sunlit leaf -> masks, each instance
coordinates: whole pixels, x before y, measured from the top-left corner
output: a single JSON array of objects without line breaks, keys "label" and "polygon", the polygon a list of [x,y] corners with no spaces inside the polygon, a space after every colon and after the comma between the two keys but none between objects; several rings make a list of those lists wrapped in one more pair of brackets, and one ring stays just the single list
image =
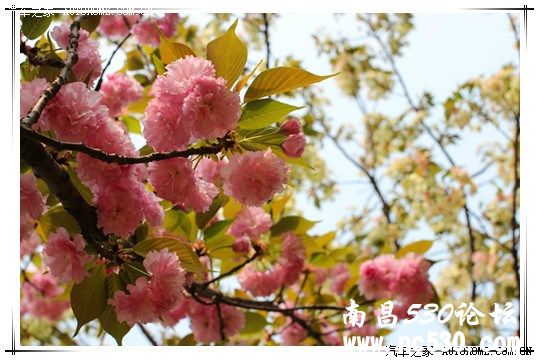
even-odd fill
[{"label": "sunlit leaf", "polygon": [[207,45],[206,54],[207,59],[211,60],[214,65],[217,75],[227,80],[227,87],[231,88],[236,80],[242,73],[247,60],[247,48],[240,39],[236,36],[235,31],[237,24],[237,19],[226,32],[226,33],[211,42]]},{"label": "sunlit leaf", "polygon": [[108,292],[105,277],[105,266],[101,264],[93,267],[90,272],[90,275],[84,279],[81,283],[74,285],[71,291],[70,299],[73,312],[77,320],[77,327],[74,336],[77,335],[82,326],[102,315],[107,305]]},{"label": "sunlit leaf", "polygon": [[248,129],[256,129],[268,126],[281,119],[292,111],[297,110],[302,108],[269,99],[262,99],[249,102],[244,107],[238,124],[241,128]]},{"label": "sunlit leaf", "polygon": [[405,255],[409,253],[414,253],[423,254],[427,252],[431,247],[434,241],[430,240],[419,240],[421,241],[414,242],[405,246],[404,246],[398,250],[395,256],[397,258],[403,257]]},{"label": "sunlit leaf", "polygon": [[245,314],[245,325],[241,332],[239,333],[244,334],[250,334],[258,332],[262,330],[267,324],[266,318],[257,312],[247,311]]},{"label": "sunlit leaf", "polygon": [[161,31],[157,26],[156,29],[158,31],[160,39],[159,51],[161,56],[161,60],[162,60],[164,64],[168,64],[186,56],[191,55],[196,56],[192,49],[187,46],[187,45],[170,41]]},{"label": "sunlit leaf", "polygon": [[251,84],[246,92],[244,100],[247,102],[261,98],[270,95],[284,93],[299,88],[314,84],[338,74],[319,76],[311,73],[300,68],[288,67],[277,67],[263,71],[257,76]]},{"label": "sunlit leaf", "polygon": [[[100,323],[104,330],[114,338],[118,345],[122,345],[122,338],[128,333],[131,328],[126,322],[121,322],[117,320],[116,312],[114,306],[108,303],[104,312],[99,317]],[[112,299],[116,291],[123,290],[120,277],[116,274],[112,273],[106,279],[108,298]]]}]

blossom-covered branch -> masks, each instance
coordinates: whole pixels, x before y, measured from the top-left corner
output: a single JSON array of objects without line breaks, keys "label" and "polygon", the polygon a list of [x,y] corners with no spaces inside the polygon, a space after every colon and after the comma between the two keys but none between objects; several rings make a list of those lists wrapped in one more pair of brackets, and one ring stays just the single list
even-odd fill
[{"label": "blossom-covered branch", "polygon": [[67,50],[67,56],[59,75],[43,93],[39,100],[31,110],[21,121],[21,123],[29,127],[36,123],[47,104],[58,92],[67,81],[70,72],[73,67],[78,61],[77,52],[79,37],[79,32],[84,15],[79,15],[72,23],[70,27],[70,32]]},{"label": "blossom-covered branch", "polygon": [[41,133],[32,130],[21,124],[20,128],[21,132],[21,136],[33,139],[51,147],[58,151],[66,150],[80,152],[107,163],[114,163],[122,165],[138,164],[175,158],[187,158],[193,155],[199,155],[218,154],[221,150],[225,150],[236,144],[233,140],[226,138],[219,139],[217,144],[196,148],[166,152],[155,152],[151,154],[137,157],[134,157],[108,153],[88,146],[81,143],[75,143],[59,141]]}]

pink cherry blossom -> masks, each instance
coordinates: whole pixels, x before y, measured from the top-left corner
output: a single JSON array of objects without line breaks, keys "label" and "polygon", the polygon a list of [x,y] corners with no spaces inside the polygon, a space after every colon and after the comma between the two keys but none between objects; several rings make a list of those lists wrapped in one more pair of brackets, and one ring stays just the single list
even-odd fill
[{"label": "pink cherry blossom", "polygon": [[213,138],[223,136],[229,131],[235,128],[241,112],[240,102],[238,94],[225,88],[225,79],[215,77],[215,71],[212,63],[208,60],[192,56],[187,56],[168,65],[166,73],[157,77],[149,93],[156,98],[151,100],[145,112],[144,122],[144,133],[149,145],[160,151],[182,150],[188,143],[201,139]]},{"label": "pink cherry blossom", "polygon": [[307,337],[307,333],[305,329],[299,324],[295,322],[286,325],[280,334],[281,339],[284,345],[289,346],[293,346],[298,345]]},{"label": "pink cherry blossom", "polygon": [[305,256],[305,249],[301,240],[298,236],[290,232],[283,234],[282,253],[276,271],[280,273],[283,285],[291,285],[296,282],[299,278],[303,269]]},{"label": "pink cherry blossom", "polygon": [[143,121],[144,127],[143,134],[146,139],[148,144],[158,151],[166,151],[181,150],[185,148],[191,137],[190,129],[180,117],[181,113],[182,99],[164,98],[153,98],[148,104],[145,111],[145,115]]},{"label": "pink cherry blossom", "polygon": [[103,82],[99,92],[102,96],[101,103],[108,107],[110,116],[116,117],[122,114],[130,103],[135,102],[141,99],[143,94],[144,89],[140,83],[130,76],[118,73],[107,74],[107,79]]},{"label": "pink cherry blossom", "polygon": [[394,257],[391,255],[383,255],[371,260],[369,260],[363,263],[360,268],[360,274],[361,274],[359,286],[360,290],[365,297],[370,300],[374,299],[378,299],[391,297],[392,293],[390,289],[394,280],[396,269],[396,265]]},{"label": "pink cherry blossom", "polygon": [[22,286],[21,309],[21,314],[28,314],[33,317],[46,319],[51,322],[55,322],[59,320],[63,314],[70,306],[69,301],[56,299],[64,290],[58,286],[56,281],[51,275],[36,273],[30,277],[31,284],[25,281]]},{"label": "pink cherry blossom", "polygon": [[216,185],[222,185],[222,180],[220,174],[221,169],[222,169],[228,164],[228,160],[226,158],[219,161],[215,161],[209,158],[203,158],[197,165],[195,171],[196,175],[200,178],[207,182],[212,183]]},{"label": "pink cherry blossom", "polygon": [[177,305],[183,297],[182,290],[185,280],[185,270],[181,266],[178,257],[175,253],[171,253],[168,249],[163,249],[159,251],[150,251],[146,256],[143,265],[152,276],[150,282],[149,290],[152,300],[161,311],[169,311]]},{"label": "pink cherry blossom", "polygon": [[[234,336],[242,330],[245,324],[245,317],[244,313],[233,306],[228,305],[224,304],[226,305],[221,305],[221,315],[223,320],[224,326],[224,332],[225,336],[230,337]],[[217,322],[219,321],[217,317]]]},{"label": "pink cherry blossom", "polygon": [[242,236],[236,238],[232,246],[233,251],[237,253],[243,253],[245,254],[249,252],[251,245],[250,238],[246,236]]},{"label": "pink cherry blossom", "polygon": [[136,280],[135,284],[130,284],[126,287],[128,294],[123,291],[116,291],[113,299],[111,302],[115,307],[117,318],[119,321],[123,321],[132,326],[136,323],[147,323],[156,321],[158,318],[158,310],[154,303],[151,300],[151,298],[148,279],[141,277]]},{"label": "pink cherry blossom", "polygon": [[20,257],[23,258],[24,256],[31,255],[35,251],[37,247],[40,243],[40,238],[34,230],[34,226],[33,222],[29,221],[22,225],[21,223],[20,250]]},{"label": "pink cherry blossom", "polygon": [[161,223],[163,216],[162,210],[157,209],[158,203],[154,196],[146,191],[143,184],[139,182],[134,182],[127,179],[123,181],[118,181],[99,188],[94,195],[94,201],[98,211],[98,225],[107,234],[113,233],[126,238],[132,234],[145,218],[153,225],[157,226]]},{"label": "pink cherry blossom", "polygon": [[87,136],[95,132],[108,121],[108,111],[106,107],[100,103],[101,97],[98,92],[90,91],[83,82],[75,82],[64,85],[53,99],[48,104],[38,122],[39,128],[44,131],[54,131],[59,139],[64,141],[79,142],[85,142]]},{"label": "pink cherry blossom", "polygon": [[161,314],[161,319],[164,324],[171,327],[176,325],[179,321],[183,319],[188,315],[189,309],[189,302],[187,299],[183,299],[174,307],[172,309]]},{"label": "pink cherry blossom", "polygon": [[281,129],[285,135],[289,135],[287,136],[298,134],[303,132],[302,127],[300,122],[297,118],[293,117],[286,121],[281,127]]},{"label": "pink cherry blossom", "polygon": [[276,193],[282,190],[287,181],[289,167],[268,148],[266,151],[247,152],[242,154],[236,154],[231,157],[228,166],[222,169],[221,173],[225,194],[232,196],[241,203],[248,206],[260,206],[271,198]]},{"label": "pink cherry blossom", "polygon": [[281,286],[282,278],[281,273],[269,270],[264,272],[257,271],[253,264],[249,264],[238,274],[238,279],[243,289],[249,292],[254,296],[269,296]]},{"label": "pink cherry blossom", "polygon": [[226,81],[221,78],[217,78],[207,76],[192,78],[189,83],[188,95],[184,99],[182,110],[186,122],[190,124],[192,135],[195,139],[209,139],[223,136],[228,132],[235,128],[241,114],[241,110],[240,101],[238,93],[228,90],[225,85]]},{"label": "pink cherry blossom", "polygon": [[246,236],[252,239],[257,239],[262,234],[270,230],[270,229],[273,224],[270,215],[265,212],[262,208],[256,207],[244,207],[237,215],[235,220],[231,226],[229,232],[236,237]]},{"label": "pink cherry blossom", "polygon": [[163,34],[168,38],[174,35],[176,30],[176,25],[179,20],[179,14],[170,13],[158,18],[150,17],[141,20],[131,28],[131,32],[136,42],[141,45],[145,45],[158,46],[160,43],[159,35],[155,27],[158,27]]},{"label": "pink cherry blossom", "polygon": [[144,277],[138,278],[135,283],[127,286],[127,293],[120,290],[115,293],[113,298],[110,303],[115,306],[118,320],[127,322],[129,324],[155,322],[161,318],[167,324],[182,314],[175,313],[175,311],[185,311],[177,309],[184,299],[182,289],[185,283],[185,272],[176,254],[172,253],[166,248],[159,251],[151,251],[147,254],[143,264],[148,273],[151,275],[149,280]]},{"label": "pink cherry blossom", "polygon": [[[97,30],[97,31],[111,39],[118,40],[128,35],[132,26],[140,19],[140,15],[102,15]],[[129,28],[126,23],[126,21],[129,25]]]},{"label": "pink cherry blossom", "polygon": [[433,297],[433,291],[428,278],[428,270],[430,265],[421,255],[413,253],[409,253],[399,259],[394,281],[390,288],[403,302],[411,304],[412,303],[420,303],[422,304],[427,302]]},{"label": "pink cherry blossom", "polygon": [[84,265],[93,258],[84,251],[85,246],[85,242],[83,238],[80,234],[75,235],[72,240],[65,228],[61,227],[55,232],[49,234],[48,240],[44,247],[43,254],[43,259],[45,263],[49,268],[52,275],[61,283],[66,283],[72,281],[79,283],[88,275]]},{"label": "pink cherry blossom", "polygon": [[175,158],[151,163],[149,167],[150,174],[149,179],[158,196],[174,203],[184,209],[191,209],[197,212],[205,212],[209,207],[214,197],[218,195],[218,190],[214,185],[196,177],[190,160],[183,158]]},{"label": "pink cherry blossom", "polygon": [[31,81],[23,83],[21,84],[20,93],[20,116],[21,118],[27,115],[27,114],[35,105],[45,89],[47,89],[49,85],[46,79],[42,78],[36,78]]},{"label": "pink cherry blossom", "polygon": [[282,146],[284,153],[290,157],[296,158],[301,157],[304,151],[306,142],[305,136],[302,132],[298,134],[293,134],[288,136],[283,142]]},{"label": "pink cherry blossom", "polygon": [[20,216],[21,224],[29,220],[34,220],[40,217],[45,210],[45,198],[37,188],[37,181],[33,173],[29,172],[21,175],[20,178]]},{"label": "pink cherry blossom", "polygon": [[[78,60],[73,67],[73,71],[78,81],[88,81],[90,87],[102,72],[101,61],[99,51],[99,42],[90,38],[88,31],[81,29],[79,31],[79,39],[77,49],[77,54]],[[70,29],[70,24],[64,23],[56,27],[55,26],[51,32],[51,36],[63,49],[67,49],[69,43]]]},{"label": "pink cherry blossom", "polygon": [[347,265],[343,263],[339,263],[332,268],[331,273],[331,291],[336,294],[342,294],[344,291],[346,283],[350,277],[349,269]]},{"label": "pink cherry blossom", "polygon": [[209,343],[217,341],[221,338],[218,319],[216,315],[216,311],[215,306],[210,306],[199,303],[195,301],[191,301],[190,306],[190,312],[191,328],[193,332],[196,342]]}]

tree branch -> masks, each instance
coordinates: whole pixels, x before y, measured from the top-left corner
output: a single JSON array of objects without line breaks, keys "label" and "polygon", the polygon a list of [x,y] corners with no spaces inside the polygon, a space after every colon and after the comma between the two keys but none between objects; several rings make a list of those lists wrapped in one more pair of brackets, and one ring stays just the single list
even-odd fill
[{"label": "tree branch", "polygon": [[139,323],[137,325],[143,334],[146,338],[151,344],[153,346],[159,346],[159,345],[156,340],[155,340],[151,334],[145,327],[145,326]]},{"label": "tree branch", "polygon": [[116,47],[113,51],[102,71],[97,83],[94,89],[94,91],[99,91],[102,84],[103,78],[106,71],[110,65],[112,60],[113,59],[115,55],[131,35],[130,31],[121,41]]},{"label": "tree branch", "polygon": [[29,128],[21,124],[20,128],[21,136],[30,139],[36,140],[59,151],[67,150],[80,152],[107,163],[114,163],[122,165],[145,163],[179,157],[186,158],[193,155],[198,155],[215,154],[224,149],[226,150],[236,143],[228,138],[221,138],[218,143],[210,146],[167,152],[155,152],[148,155],[137,157],[132,157],[121,155],[107,153],[95,148],[90,147],[80,143],[63,142],[52,138]]},{"label": "tree branch", "polygon": [[60,201],[67,212],[77,220],[83,236],[86,241],[95,252],[112,260],[117,258],[116,254],[104,248],[103,243],[108,239],[97,226],[97,216],[95,208],[87,203],[72,183],[68,174],[52,157],[41,144],[32,139],[21,137],[21,157],[32,169],[34,173],[46,183],[49,189]]},{"label": "tree branch", "polygon": [[62,60],[54,59],[48,59],[42,58],[37,55],[39,49],[36,47],[31,47],[21,40],[20,45],[20,53],[24,54],[27,58],[29,63],[35,66],[47,66],[51,67],[60,68],[60,69],[64,67],[64,63]]},{"label": "tree branch", "polygon": [[67,56],[59,75],[43,93],[39,100],[31,110],[20,122],[30,128],[35,123],[36,123],[48,102],[57,94],[60,89],[67,81],[70,72],[73,66],[78,61],[77,51],[81,21],[84,15],[78,15],[71,25],[70,28],[69,44],[67,50]]}]

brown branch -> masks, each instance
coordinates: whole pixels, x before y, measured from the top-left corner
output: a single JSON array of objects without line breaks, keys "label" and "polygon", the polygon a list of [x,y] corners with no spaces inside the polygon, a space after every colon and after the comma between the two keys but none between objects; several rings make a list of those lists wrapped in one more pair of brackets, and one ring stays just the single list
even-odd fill
[{"label": "brown branch", "polygon": [[166,152],[155,152],[148,155],[137,157],[132,157],[121,155],[107,153],[95,148],[90,147],[80,143],[63,142],[52,138],[48,136],[33,130],[21,124],[20,129],[21,133],[21,137],[36,140],[59,151],[67,150],[80,152],[107,163],[115,163],[123,165],[145,163],[179,157],[186,158],[193,155],[200,155],[215,154],[224,149],[225,150],[234,145],[235,142],[226,138],[221,138],[218,143],[210,146],[195,148],[191,148],[186,150]]},{"label": "brown branch", "polygon": [[266,50],[266,67],[268,68],[270,67],[271,53],[270,37],[269,30],[269,21],[268,14],[266,13],[262,13],[262,18],[264,26],[263,30],[262,31],[264,38]]},{"label": "brown branch", "polygon": [[128,39],[131,35],[130,31],[117,45],[115,49],[113,51],[102,71],[97,83],[94,89],[94,91],[99,91],[102,84],[103,78],[106,71],[110,65],[112,60],[116,54],[123,45]]},{"label": "brown branch", "polygon": [[32,47],[28,46],[25,42],[21,41],[20,44],[20,53],[24,54],[27,58],[28,62],[32,65],[37,66],[47,66],[51,67],[60,68],[60,69],[64,67],[64,63],[62,60],[54,59],[48,59],[39,57],[38,54],[39,49],[36,47]]},{"label": "brown branch", "polygon": [[[416,105],[396,64],[394,58],[387,48],[386,44],[382,40],[369,20],[365,20],[366,23],[370,30],[370,33],[379,45],[384,55],[389,62],[398,81],[411,108],[416,112],[422,111],[420,107]],[[471,275],[473,264],[470,258],[475,250],[475,243],[470,216],[470,211],[467,204],[467,198],[466,193],[463,193],[464,203],[463,207],[465,215],[466,227],[468,232],[470,257],[468,264],[468,270]],[[420,125],[437,145],[444,155],[444,156],[451,166],[457,166],[453,158],[448,151],[442,141],[422,119]],[[476,295],[476,283],[472,278],[471,283],[472,287],[471,292],[471,299],[475,301]]]},{"label": "brown branch", "polygon": [[221,305],[219,301],[216,301],[215,304],[218,318],[219,324],[219,329],[221,340],[224,341],[226,340],[224,329],[225,326],[224,321],[222,315],[221,309]]},{"label": "brown branch", "polygon": [[146,338],[151,344],[153,346],[159,346],[159,345],[156,340],[155,340],[151,334],[145,327],[145,326],[139,323],[137,325],[143,334]]},{"label": "brown branch", "polygon": [[96,209],[87,203],[72,183],[68,174],[52,157],[39,142],[32,139],[21,137],[21,157],[32,169],[34,173],[46,183],[49,189],[60,201],[65,209],[78,223],[84,238],[93,250],[99,254],[109,259],[116,259],[116,254],[104,248],[103,243],[108,239],[97,226],[97,218]]},{"label": "brown branch", "polygon": [[513,261],[513,269],[516,279],[518,292],[520,295],[520,282],[518,250],[519,242],[519,236],[516,234],[519,229],[519,224],[516,219],[517,211],[517,196],[520,186],[519,164],[520,162],[519,150],[520,146],[520,121],[518,113],[515,117],[515,125],[513,147],[514,158],[513,171],[514,180],[512,192],[511,221],[511,234],[512,238],[511,247],[511,253]]},{"label": "brown branch", "polygon": [[238,271],[258,257],[261,254],[257,251],[254,255],[242,263],[232,268],[228,271],[202,284],[205,286],[207,286],[233,274]]},{"label": "brown branch", "polygon": [[84,15],[78,15],[70,26],[70,31],[69,42],[67,50],[67,56],[59,75],[43,93],[38,101],[28,114],[20,121],[25,125],[30,128],[35,123],[36,123],[48,102],[55,96],[63,85],[67,82],[69,74],[73,66],[78,61],[77,51],[79,36],[79,32],[81,25],[81,21]]}]

